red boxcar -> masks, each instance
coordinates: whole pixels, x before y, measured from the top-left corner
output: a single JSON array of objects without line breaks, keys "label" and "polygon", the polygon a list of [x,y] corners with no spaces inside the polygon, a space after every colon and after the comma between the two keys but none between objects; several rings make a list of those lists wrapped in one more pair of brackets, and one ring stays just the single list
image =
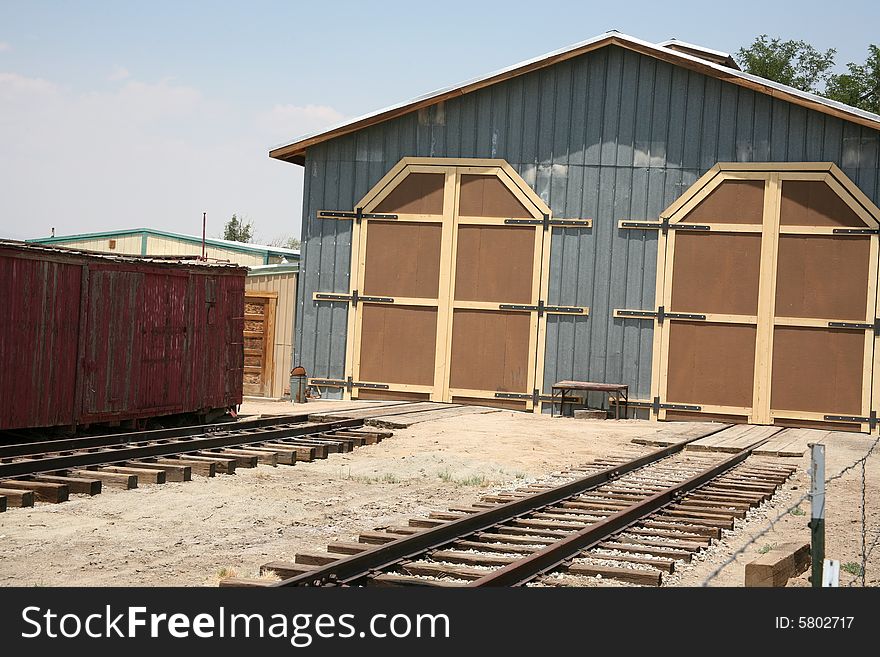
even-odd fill
[{"label": "red boxcar", "polygon": [[242,402],[243,319],[246,267],[189,260],[168,260],[111,255],[0,240],[0,429],[112,423],[180,413],[200,413],[236,406]]}]

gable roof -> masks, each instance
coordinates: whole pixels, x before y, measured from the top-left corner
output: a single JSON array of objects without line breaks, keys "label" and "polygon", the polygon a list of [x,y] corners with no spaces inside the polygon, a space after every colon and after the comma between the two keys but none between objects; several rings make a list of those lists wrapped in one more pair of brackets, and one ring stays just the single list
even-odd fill
[{"label": "gable roof", "polygon": [[[199,236],[175,233],[148,228],[135,228],[113,231],[108,231],[29,239],[27,243],[52,244],[62,244],[67,242],[132,235],[152,236],[168,238],[191,243],[201,244],[203,238]],[[206,238],[204,242],[208,245],[243,252],[248,252],[289,257],[300,259],[300,250],[272,246],[240,242],[216,238]]]},{"label": "gable roof", "polygon": [[[336,125],[318,132],[302,136],[292,142],[280,145],[269,151],[270,157],[303,165],[307,148],[329,140],[492,85],[517,76],[532,72],[607,46],[614,45],[636,52],[802,106],[880,131],[880,116],[854,107],[716,63],[705,58],[707,54],[723,55],[727,54],[682,42],[677,42],[681,49],[671,47],[673,42],[667,41],[665,45],[654,44],[616,31],[609,31],[580,43],[534,58],[451,87],[444,88]],[[702,56],[691,55],[687,49],[702,51]]]}]

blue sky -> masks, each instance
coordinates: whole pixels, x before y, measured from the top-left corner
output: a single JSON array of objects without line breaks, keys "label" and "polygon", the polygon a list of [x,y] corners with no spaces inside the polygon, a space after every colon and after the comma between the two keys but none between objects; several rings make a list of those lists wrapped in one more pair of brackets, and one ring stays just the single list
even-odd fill
[{"label": "blue sky", "polygon": [[836,47],[838,65],[865,59],[868,43],[880,43],[880,4],[871,2],[742,2],[711,5],[704,2],[416,2],[163,2],[32,2],[0,0],[0,236],[20,238],[46,235],[53,226],[59,234],[144,226],[182,232],[199,232],[202,210],[209,212],[209,233],[216,234],[233,211],[251,218],[262,241],[300,233],[302,168],[267,159],[268,148],[342,120],[548,52],[614,28],[653,42],[673,37],[732,53],[761,33],[808,41],[821,49]]}]

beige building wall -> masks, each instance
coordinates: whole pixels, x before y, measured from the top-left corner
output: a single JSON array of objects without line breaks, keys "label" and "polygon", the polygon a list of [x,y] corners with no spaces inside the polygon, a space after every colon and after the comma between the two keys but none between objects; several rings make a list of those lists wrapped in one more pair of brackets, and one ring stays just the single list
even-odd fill
[{"label": "beige building wall", "polygon": [[[136,234],[112,238],[105,237],[80,240],[60,243],[56,245],[68,248],[82,249],[100,252],[129,255],[140,255],[142,246],[142,238],[140,234]],[[112,243],[115,248],[111,248]]]},{"label": "beige building wall", "polygon": [[246,280],[246,291],[277,292],[274,344],[274,369],[271,396],[277,398],[289,393],[289,375],[291,367],[295,313],[297,278],[297,272],[284,272],[273,274],[249,274]]},{"label": "beige building wall", "polygon": [[[194,243],[161,236],[149,235],[147,245],[147,255],[201,255],[201,244]],[[228,260],[235,263],[247,266],[261,265],[266,264],[262,253],[238,251],[206,244],[206,254],[208,258],[223,260]],[[270,264],[280,259],[270,257]]]}]

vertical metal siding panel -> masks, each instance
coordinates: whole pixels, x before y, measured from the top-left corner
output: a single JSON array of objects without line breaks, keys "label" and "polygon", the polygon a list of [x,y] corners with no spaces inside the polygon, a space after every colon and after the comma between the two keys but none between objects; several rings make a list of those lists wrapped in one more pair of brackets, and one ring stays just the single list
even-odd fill
[{"label": "vertical metal siding panel", "polygon": [[623,51],[617,48],[611,48],[608,52],[606,79],[605,101],[603,109],[602,134],[602,144],[599,165],[612,166],[617,163],[617,144],[620,132],[619,118],[620,112],[620,100],[623,72]]},{"label": "vertical metal siding panel", "polygon": [[741,88],[736,88],[737,100],[735,135],[735,161],[742,162],[754,161],[754,92]]},{"label": "vertical metal siding panel", "polygon": [[871,198],[875,198],[877,194],[877,180],[878,158],[880,158],[880,132],[862,126],[861,131],[861,143],[858,174],[855,181],[862,191]]},{"label": "vertical metal siding panel", "polygon": [[822,161],[824,157],[823,149],[824,143],[824,139],[825,115],[810,111],[807,115],[807,120],[805,144],[805,157],[806,161]]},{"label": "vertical metal siding panel", "polygon": [[788,123],[790,104],[773,98],[770,143],[770,161],[788,161]]},{"label": "vertical metal siding panel", "polygon": [[686,117],[689,105],[688,91],[689,87],[689,80],[688,71],[679,67],[669,66],[672,70],[670,83],[669,106],[666,120],[667,138],[665,166],[679,168],[684,166],[684,160],[685,146],[689,133]]},{"label": "vertical metal siding panel", "polygon": [[764,94],[755,94],[754,107],[754,118],[753,141],[752,149],[754,161],[759,162],[768,161],[770,158],[770,137],[772,121],[772,98]]},{"label": "vertical metal siding panel", "polygon": [[736,129],[738,109],[738,87],[722,83],[721,88],[716,155],[718,161],[723,161],[727,162],[736,160]]},{"label": "vertical metal siding panel", "polygon": [[788,133],[787,137],[788,147],[787,158],[791,161],[805,161],[806,118],[806,109],[796,106],[790,106],[789,116]]},{"label": "vertical metal siding panel", "polygon": [[702,117],[700,128],[700,153],[699,168],[704,171],[714,165],[718,160],[718,140],[721,87],[721,82],[716,79],[706,78],[704,82],[704,95]]},{"label": "vertical metal siding panel", "polygon": [[492,119],[493,115],[492,96],[492,87],[478,91],[474,94],[476,107],[475,142],[474,157],[487,158],[492,157]]},{"label": "vertical metal siding panel", "polygon": [[607,72],[608,68],[608,49],[603,49],[587,60],[588,64],[587,111],[587,122],[585,130],[585,138],[584,165],[597,165],[601,163],[603,140],[605,103],[608,80]]},{"label": "vertical metal siding panel", "polygon": [[686,107],[683,118],[686,126],[682,163],[682,168],[700,168],[702,156],[702,132],[701,128],[706,96],[706,89],[707,77],[689,71],[687,77],[687,96]]}]

